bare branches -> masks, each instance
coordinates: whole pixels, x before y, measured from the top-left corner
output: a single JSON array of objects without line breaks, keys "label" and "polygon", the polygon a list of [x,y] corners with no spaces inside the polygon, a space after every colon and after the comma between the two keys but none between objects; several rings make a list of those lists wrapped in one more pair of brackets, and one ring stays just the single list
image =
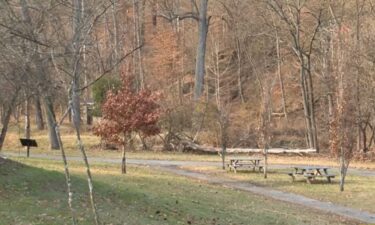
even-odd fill
[{"label": "bare branches", "polygon": [[170,12],[166,14],[160,13],[158,13],[157,16],[165,19],[171,22],[176,19],[180,20],[187,19],[193,19],[197,21],[199,21],[199,15],[193,12],[188,12],[180,14],[175,14],[172,12]]},{"label": "bare branches", "polygon": [[143,47],[143,44],[135,48],[134,49],[123,56],[113,65],[108,69],[106,70],[95,79],[87,85],[78,90],[81,91],[82,91],[91,86],[97,82],[106,75],[115,69],[116,67],[117,66],[123,62],[123,60],[124,60],[135,52]]},{"label": "bare branches", "polygon": [[9,33],[23,39],[39,45],[46,47],[50,47],[50,45],[42,42],[43,41],[38,40],[34,37],[30,37],[29,35],[17,30],[13,29],[13,28],[6,25],[7,24],[0,23],[0,26],[5,28],[10,31],[9,32]]}]

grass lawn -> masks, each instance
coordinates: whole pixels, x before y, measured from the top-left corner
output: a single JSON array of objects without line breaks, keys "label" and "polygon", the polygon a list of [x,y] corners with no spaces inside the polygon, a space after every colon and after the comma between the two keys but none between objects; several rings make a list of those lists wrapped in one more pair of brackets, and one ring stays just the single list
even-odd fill
[{"label": "grass lawn", "polygon": [[218,167],[200,167],[201,168],[184,167],[193,170],[199,170],[203,172],[209,173],[214,176],[231,178],[236,180],[245,181],[257,185],[294,193],[306,196],[318,200],[331,202],[350,207],[375,213],[375,181],[374,177],[357,176],[349,175],[346,177],[345,192],[339,192],[339,177],[337,172],[337,176],[333,179],[332,183],[328,183],[326,179],[317,179],[313,184],[309,184],[302,178],[292,182],[291,177],[287,175],[288,172],[292,172],[292,169],[286,169],[270,170],[267,179],[263,179],[263,173],[248,171],[238,171],[235,175],[233,172],[225,171]]},{"label": "grass lawn", "polygon": [[[136,151],[129,149],[127,156],[128,158],[145,159],[175,160],[213,161],[220,161],[220,156],[210,154],[204,155],[175,152],[147,151]],[[83,131],[81,137],[87,151],[88,156],[94,157],[121,158],[121,151],[111,150],[100,150],[100,138],[94,135],[90,132]],[[6,152],[18,153],[21,155],[26,155],[26,152],[20,144],[19,140],[22,136],[22,126],[20,132],[14,124],[8,131],[2,152],[8,153]],[[42,131],[32,130],[32,138],[37,140],[38,148],[31,148],[31,155],[34,154],[61,155],[60,151],[53,150],[49,150],[49,142],[47,132],[46,130]],[[76,137],[72,128],[68,124],[61,127],[62,140],[68,156],[79,156],[81,155],[77,147]]]},{"label": "grass lawn", "polygon": [[[102,222],[106,224],[247,224],[356,224],[356,222],[347,220],[320,212],[254,195],[240,191],[233,190],[207,184],[145,167],[129,167],[129,175],[119,175],[120,167],[102,164],[93,164],[92,169],[99,213]],[[13,159],[17,161],[10,161],[0,164],[0,224],[69,224],[70,213],[67,207],[63,168],[60,162],[46,160],[26,159]],[[72,174],[74,206],[81,224],[93,224],[90,212],[90,206],[87,197],[87,186],[84,169],[81,164],[72,162],[70,166]]]}]

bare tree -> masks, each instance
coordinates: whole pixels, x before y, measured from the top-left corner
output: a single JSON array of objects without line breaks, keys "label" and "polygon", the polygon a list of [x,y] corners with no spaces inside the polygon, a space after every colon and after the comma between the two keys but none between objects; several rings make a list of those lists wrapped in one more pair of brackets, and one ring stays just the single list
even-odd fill
[{"label": "bare tree", "polygon": [[[335,47],[335,76],[337,83],[337,88],[336,92],[337,100],[337,105],[334,116],[334,120],[332,122],[330,127],[331,137],[331,150],[335,153],[339,160],[340,170],[340,191],[344,191],[345,180],[351,159],[353,155],[353,151],[357,134],[351,130],[357,126],[356,111],[356,100],[354,92],[345,90],[355,90],[355,82],[350,72],[352,69],[349,63],[349,59],[352,53],[350,48],[348,48],[349,44],[349,30],[346,26],[344,18],[338,19],[331,6],[329,7],[335,25],[333,29],[333,44]],[[340,9],[344,14],[345,10],[345,3],[343,0],[340,4]]]},{"label": "bare tree", "polygon": [[195,0],[191,0],[192,11],[182,12],[177,14],[167,1],[163,1],[162,7],[164,12],[158,13],[159,16],[172,21],[176,19],[180,20],[187,19],[195,19],[198,23],[198,41],[196,55],[195,82],[194,93],[194,100],[198,100],[202,96],[204,88],[205,66],[206,53],[207,37],[209,28],[210,18],[211,18],[208,14],[208,0],[200,0],[200,8]]},{"label": "bare tree", "polygon": [[[297,0],[289,1],[285,1],[267,0],[267,4],[270,8],[285,24],[291,38],[292,49],[298,60],[300,67],[300,82],[304,111],[305,121],[308,139],[308,146],[311,148],[315,148],[318,152],[319,150],[315,114],[314,100],[315,102],[314,94],[312,72],[312,56],[317,33],[321,25],[322,8],[320,7],[316,10],[308,7],[306,1]],[[309,24],[304,26],[304,20],[306,20],[306,15],[308,15],[315,20],[315,25]],[[302,35],[302,29],[308,29],[307,26],[312,27],[311,34],[310,36]],[[304,36],[307,40],[303,40]],[[310,12],[307,14],[303,12]],[[306,31],[304,31],[305,35]]]}]

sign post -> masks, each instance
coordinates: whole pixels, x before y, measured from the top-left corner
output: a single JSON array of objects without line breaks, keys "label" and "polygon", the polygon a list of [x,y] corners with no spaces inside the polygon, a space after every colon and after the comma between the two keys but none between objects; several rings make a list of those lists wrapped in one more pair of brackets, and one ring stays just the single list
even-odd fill
[{"label": "sign post", "polygon": [[27,151],[27,157],[29,157],[30,153],[30,147],[38,147],[37,143],[35,139],[25,139],[21,138],[20,141],[22,145],[22,146],[26,147]]}]

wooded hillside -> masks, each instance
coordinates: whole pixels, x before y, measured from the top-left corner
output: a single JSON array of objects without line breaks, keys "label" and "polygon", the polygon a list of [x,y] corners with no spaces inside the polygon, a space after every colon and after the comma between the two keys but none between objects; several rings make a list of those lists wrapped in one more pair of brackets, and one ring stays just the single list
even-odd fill
[{"label": "wooded hillside", "polygon": [[313,149],[323,152],[335,152],[341,146],[351,143],[355,152],[362,156],[370,155],[373,150],[375,118],[375,70],[375,53],[373,48],[375,28],[375,14],[373,0],[341,0],[335,1],[315,0],[113,0],[9,0],[0,2],[0,97],[1,121],[0,150],[4,142],[8,127],[12,122],[25,124],[25,136],[30,138],[30,120],[34,119],[38,129],[48,131],[51,148],[58,149],[60,145],[54,129],[65,113],[78,132],[84,126],[90,129],[100,118],[100,109],[107,90],[115,91],[124,76],[128,78],[134,93],[146,89],[162,94],[158,103],[162,109],[159,125],[161,129],[160,135],[152,140],[141,138],[145,148],[148,141],[157,142],[167,150],[178,150],[186,142],[215,147],[242,148],[284,148]]}]

